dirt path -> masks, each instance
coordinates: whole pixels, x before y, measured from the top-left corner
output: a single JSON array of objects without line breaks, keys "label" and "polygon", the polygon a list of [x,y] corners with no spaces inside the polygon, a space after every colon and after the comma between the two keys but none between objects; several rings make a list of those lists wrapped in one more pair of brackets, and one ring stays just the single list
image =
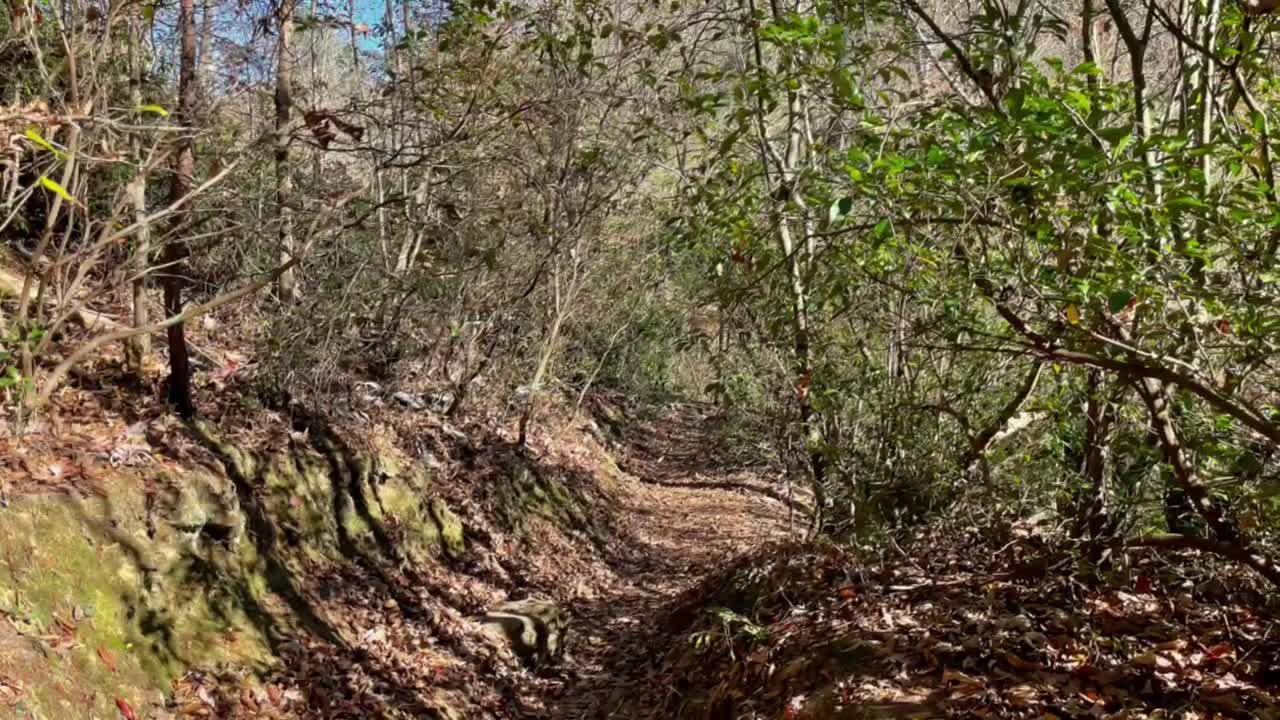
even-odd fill
[{"label": "dirt path", "polygon": [[544,708],[529,717],[575,720],[588,718],[637,717],[635,709],[626,709],[629,699],[658,682],[658,657],[652,642],[663,633],[659,623],[666,610],[680,594],[737,557],[767,542],[798,536],[805,528],[807,511],[801,498],[790,498],[778,490],[767,469],[734,460],[718,441],[715,425],[702,406],[674,406],[655,421],[628,430],[619,464],[626,474],[619,496],[619,541],[629,546],[617,548],[616,584],[603,590],[597,602],[574,608],[574,621],[568,652],[561,668],[539,682]]}]

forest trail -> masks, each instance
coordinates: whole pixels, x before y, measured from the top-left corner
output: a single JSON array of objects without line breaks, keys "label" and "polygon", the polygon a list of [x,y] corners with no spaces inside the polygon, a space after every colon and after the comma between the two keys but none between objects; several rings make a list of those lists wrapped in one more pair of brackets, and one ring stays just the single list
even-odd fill
[{"label": "forest trail", "polygon": [[725,450],[707,405],[681,404],[669,407],[657,418],[627,429],[619,459],[624,478],[619,488],[617,543],[629,542],[611,560],[615,580],[592,604],[575,607],[567,653],[559,670],[537,680],[535,692],[540,696],[527,716],[568,720],[636,716],[625,708],[633,692],[661,684],[660,654],[650,644],[664,634],[659,623],[678,596],[739,557],[766,543],[800,537],[807,526],[809,510],[798,487],[792,498],[767,476],[769,470],[732,456]]}]

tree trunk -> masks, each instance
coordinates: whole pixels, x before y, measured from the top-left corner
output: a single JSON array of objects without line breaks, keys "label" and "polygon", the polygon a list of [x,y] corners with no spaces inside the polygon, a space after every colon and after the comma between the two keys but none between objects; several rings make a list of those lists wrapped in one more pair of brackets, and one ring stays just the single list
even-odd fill
[{"label": "tree trunk", "polygon": [[964,476],[968,479],[980,478],[985,484],[989,482],[989,471],[987,467],[986,454],[999,434],[1019,412],[1036,387],[1042,372],[1043,364],[1037,360],[1029,370],[1017,392],[986,427],[971,437],[969,447],[962,461]]},{"label": "tree trunk", "polygon": [[1140,34],[1129,19],[1121,0],[1105,0],[1105,4],[1129,56],[1132,87],[1134,134],[1139,146],[1144,147],[1143,158],[1146,170],[1145,177],[1150,191],[1158,204],[1163,196],[1163,189],[1160,174],[1156,147],[1146,142],[1152,136],[1152,119],[1146,93],[1148,79],[1145,70],[1150,34],[1149,23]]},{"label": "tree trunk", "polygon": [[1089,368],[1086,394],[1084,455],[1080,473],[1085,483],[1087,495],[1080,506],[1076,524],[1077,534],[1085,534],[1091,539],[1097,539],[1110,533],[1114,527],[1111,515],[1110,500],[1111,491],[1108,464],[1110,453],[1111,433],[1114,417],[1113,404],[1107,396],[1102,371],[1095,368]]},{"label": "tree trunk", "polygon": [[[327,31],[314,30],[308,34],[309,69],[311,88],[311,107],[328,107],[326,99],[321,91],[324,85],[321,79],[321,71],[319,65],[319,61],[321,50],[320,41],[326,37]],[[318,147],[311,150],[312,175],[312,183],[311,192],[316,193],[323,193],[322,183],[323,171],[323,149]],[[317,0],[310,0],[308,11],[308,18],[313,19],[317,18],[318,5]]]},{"label": "tree trunk", "polygon": [[[1209,197],[1214,185],[1214,166],[1212,154],[1208,151],[1213,139],[1213,118],[1216,106],[1217,88],[1214,60],[1202,54],[1198,62],[1199,85],[1197,89],[1199,98],[1197,124],[1197,147],[1204,151],[1201,157],[1201,170],[1203,175],[1201,191],[1204,201],[1211,202]],[[1218,29],[1221,0],[1208,0],[1201,23],[1201,42],[1206,49],[1213,50]],[[1196,257],[1193,261],[1192,275],[1199,285],[1204,281],[1204,258]],[[1197,221],[1197,234],[1202,245],[1208,243],[1209,225],[1203,218]]]},{"label": "tree trunk", "polygon": [[[293,187],[290,164],[290,120],[292,109],[292,80],[294,60],[291,47],[294,5],[294,0],[281,0],[277,8],[278,33],[276,86],[274,95],[275,116],[274,156],[276,175],[276,197],[280,262],[284,264],[292,260],[296,250],[293,223],[293,212],[290,206]],[[298,292],[295,273],[291,269],[281,274],[278,283],[278,294],[281,302],[290,302],[296,299]]]},{"label": "tree trunk", "polygon": [[201,12],[202,16],[199,34],[198,53],[197,59],[199,66],[197,80],[200,85],[200,92],[204,94],[206,103],[205,108],[207,113],[212,77],[212,65],[211,52],[215,11],[213,6],[216,0],[202,0]]},{"label": "tree trunk", "polygon": [[[147,213],[146,195],[147,191],[146,171],[141,170],[128,188],[129,197],[134,219],[139,227],[134,237],[133,268],[134,277],[131,288],[131,322],[136,329],[149,325],[148,311],[146,303],[146,281],[145,274],[149,264],[150,242],[150,229],[145,220]],[[130,20],[129,36],[130,102],[134,108],[143,105],[141,88],[142,76],[142,31],[139,20]],[[140,385],[145,378],[144,361],[150,350],[150,334],[143,333],[131,338],[126,344],[126,358],[129,372]],[[142,135],[135,133],[131,139],[132,151],[135,159],[141,159],[143,151]]]},{"label": "tree trunk", "polygon": [[[827,460],[822,450],[822,423],[810,400],[814,381],[812,362],[812,328],[805,277],[807,256],[802,255],[802,250],[812,250],[814,233],[807,217],[803,225],[804,236],[797,241],[790,220],[786,217],[789,204],[795,204],[803,211],[807,210],[798,187],[798,168],[806,141],[804,108],[799,88],[788,88],[786,114],[787,132],[785,149],[781,155],[772,147],[768,132],[768,111],[758,96],[755,123],[759,137],[761,162],[764,169],[766,188],[775,203],[770,212],[780,251],[787,260],[790,288],[791,317],[793,330],[792,360],[799,421],[815,499],[814,528],[820,533],[825,523]],[[754,2],[749,2],[751,42],[757,72],[761,80],[761,88],[766,87],[764,58]],[[771,13],[780,20],[782,12],[776,3],[771,3]]]},{"label": "tree trunk", "polygon": [[553,267],[554,312],[550,326],[544,339],[539,361],[532,379],[528,386],[528,392],[518,426],[518,445],[523,448],[527,442],[528,429],[538,410],[542,386],[550,369],[558,343],[563,324],[568,315],[571,300],[567,296],[574,291],[572,287],[562,291],[561,275],[558,265]]},{"label": "tree trunk", "polygon": [[1280,569],[1269,559],[1251,547],[1236,525],[1211,498],[1207,488],[1200,480],[1182,444],[1173,412],[1169,389],[1158,380],[1148,378],[1137,381],[1135,385],[1140,395],[1148,407],[1153,429],[1177,484],[1187,501],[1205,521],[1214,537],[1209,542],[1223,549],[1214,551],[1239,560],[1280,587]]},{"label": "tree trunk", "polygon": [[[197,49],[194,0],[180,0],[178,25],[180,41],[180,60],[178,122],[184,128],[177,141],[175,168],[171,186],[170,203],[177,202],[191,192],[194,173],[194,127],[196,100]],[[191,393],[191,371],[184,323],[178,322],[167,329],[170,364],[168,395],[170,401],[181,417],[189,419],[194,416],[195,410]],[[163,256],[165,268],[163,279],[163,292],[166,315],[173,316],[181,314],[183,307],[182,293],[185,282],[188,249],[182,236],[187,224],[180,216],[175,229],[166,243]]]},{"label": "tree trunk", "polygon": [[1151,426],[1158,442],[1181,493],[1204,520],[1217,540],[1221,542],[1240,542],[1240,531],[1208,494],[1208,489],[1200,482],[1179,436],[1169,389],[1158,380],[1148,378],[1137,381],[1138,392],[1151,414]]}]

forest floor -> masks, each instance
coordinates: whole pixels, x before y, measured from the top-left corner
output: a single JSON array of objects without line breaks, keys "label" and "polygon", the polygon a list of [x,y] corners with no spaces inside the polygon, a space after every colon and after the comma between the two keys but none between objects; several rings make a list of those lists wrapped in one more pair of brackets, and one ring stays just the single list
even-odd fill
[{"label": "forest floor", "polygon": [[640,711],[630,705],[660,689],[667,680],[661,654],[672,644],[661,623],[680,597],[712,575],[769,544],[799,538],[808,526],[807,496],[797,488],[793,495],[781,489],[769,469],[729,457],[707,407],[693,404],[672,405],[654,419],[628,428],[619,446],[622,481],[618,486],[619,549],[611,581],[604,584],[597,601],[574,609],[574,629],[567,655],[554,675],[538,679],[532,689],[545,698],[545,707],[533,716],[569,720],[612,717],[636,717]]},{"label": "forest floor", "polygon": [[[427,490],[466,522],[466,554],[417,562],[373,548],[336,556],[286,555],[268,592],[236,592],[235,576],[189,574],[181,602],[207,593],[256,616],[227,625],[234,612],[214,617],[213,633],[194,637],[231,647],[257,634],[270,640],[271,661],[255,668],[233,662],[188,661],[170,688],[124,677],[154,633],[142,628],[109,644],[95,628],[108,612],[89,613],[86,578],[116,589],[121,581],[106,563],[122,534],[94,537],[90,525],[67,527],[63,546],[36,532],[19,532],[0,548],[0,717],[55,717],[29,702],[50,673],[84,707],[118,707],[124,720],[416,718],[534,720],[704,720],[967,717],[1050,718],[1280,718],[1280,619],[1275,596],[1239,570],[1201,556],[1119,551],[1095,567],[1036,522],[948,517],[863,550],[803,540],[810,511],[805,492],[788,490],[777,468],[732,447],[711,407],[686,402],[628,418],[608,402],[595,419],[564,409],[545,421],[527,449],[515,449],[499,418],[484,418],[451,433],[463,446],[434,445],[441,470]],[[159,470],[180,474],[200,465],[200,451],[183,428],[156,406],[143,418],[128,397],[86,386],[65,394],[70,422],[0,448],[0,532],[24,517],[32,496],[93,498]],[[572,616],[564,656],[531,671],[494,651],[473,622],[489,608],[526,595],[548,596]],[[289,443],[288,424],[264,411],[250,417],[228,405],[222,430],[243,444],[276,449]],[[392,407],[369,427],[344,427],[349,437],[377,434],[437,442],[442,420]],[[541,505],[511,500],[518,468],[531,468]],[[67,566],[61,548],[86,544],[86,567]],[[42,603],[30,590],[60,573],[67,576]],[[122,448],[154,459],[115,465]],[[399,537],[406,528],[388,522],[382,533]],[[122,598],[131,607],[147,606],[135,592]],[[122,445],[132,426],[147,430]]]},{"label": "forest floor", "polygon": [[[117,706],[126,720],[409,717],[542,719],[633,718],[648,713],[666,685],[665,652],[689,641],[660,626],[680,598],[720,571],[772,544],[801,538],[809,524],[805,492],[787,492],[778,469],[727,445],[711,406],[683,402],[611,425],[611,441],[586,416],[569,412],[549,419],[524,452],[513,447],[491,418],[468,427],[467,447],[444,451],[445,475],[431,485],[467,523],[467,557],[411,565],[394,553],[362,552],[342,558],[295,555],[281,565],[286,595],[264,598],[251,623],[224,627],[225,638],[252,635],[266,637],[276,660],[268,667],[194,661],[162,697],[125,668],[135,650],[152,640],[145,629],[105,642],[81,609],[92,604],[74,576],[42,606],[32,606],[22,582],[0,606],[0,718],[10,708],[23,717],[48,717],[48,700],[37,699],[49,662],[62,668],[49,696],[93,708]],[[139,405],[109,385],[79,387],[62,395],[71,424],[35,428],[20,443],[0,439],[0,518],[53,504],[78,507],[133,483],[150,488],[155,472],[181,473],[208,461],[187,431],[158,405]],[[572,616],[564,656],[536,670],[523,669],[494,654],[471,620],[504,600],[532,594],[551,597]],[[228,393],[226,405],[209,411],[226,436],[245,447],[288,447],[288,425],[264,413],[242,418]],[[515,525],[503,514],[513,470],[524,465],[571,500],[573,512],[519,509]],[[38,532],[12,537],[6,581],[64,573],[62,558]],[[206,592],[234,610],[250,596],[234,577],[184,577],[185,595],[172,599],[180,613]],[[420,438],[439,432],[438,421],[422,414],[390,412],[381,428],[397,438]],[[88,526],[67,531],[92,557],[114,552],[112,539],[96,539]],[[140,590],[123,587],[124,605],[145,606]],[[122,446],[133,453],[121,465]]]}]

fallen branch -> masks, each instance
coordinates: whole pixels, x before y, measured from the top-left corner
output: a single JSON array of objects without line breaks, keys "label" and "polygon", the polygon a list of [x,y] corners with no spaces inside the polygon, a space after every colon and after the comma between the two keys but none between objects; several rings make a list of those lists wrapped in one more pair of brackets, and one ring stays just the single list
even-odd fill
[{"label": "fallen branch", "polygon": [[[80,304],[72,304],[69,308],[70,316],[89,329],[119,330],[124,327],[120,322],[105,314],[87,308]],[[24,282],[22,277],[0,267],[0,295],[20,296]]]},{"label": "fallen branch", "polygon": [[1126,549],[1147,548],[1170,550],[1194,550],[1208,553],[1246,565],[1274,584],[1280,587],[1280,570],[1267,558],[1238,543],[1219,541],[1204,537],[1167,533],[1157,533],[1124,540],[1123,545]]}]

